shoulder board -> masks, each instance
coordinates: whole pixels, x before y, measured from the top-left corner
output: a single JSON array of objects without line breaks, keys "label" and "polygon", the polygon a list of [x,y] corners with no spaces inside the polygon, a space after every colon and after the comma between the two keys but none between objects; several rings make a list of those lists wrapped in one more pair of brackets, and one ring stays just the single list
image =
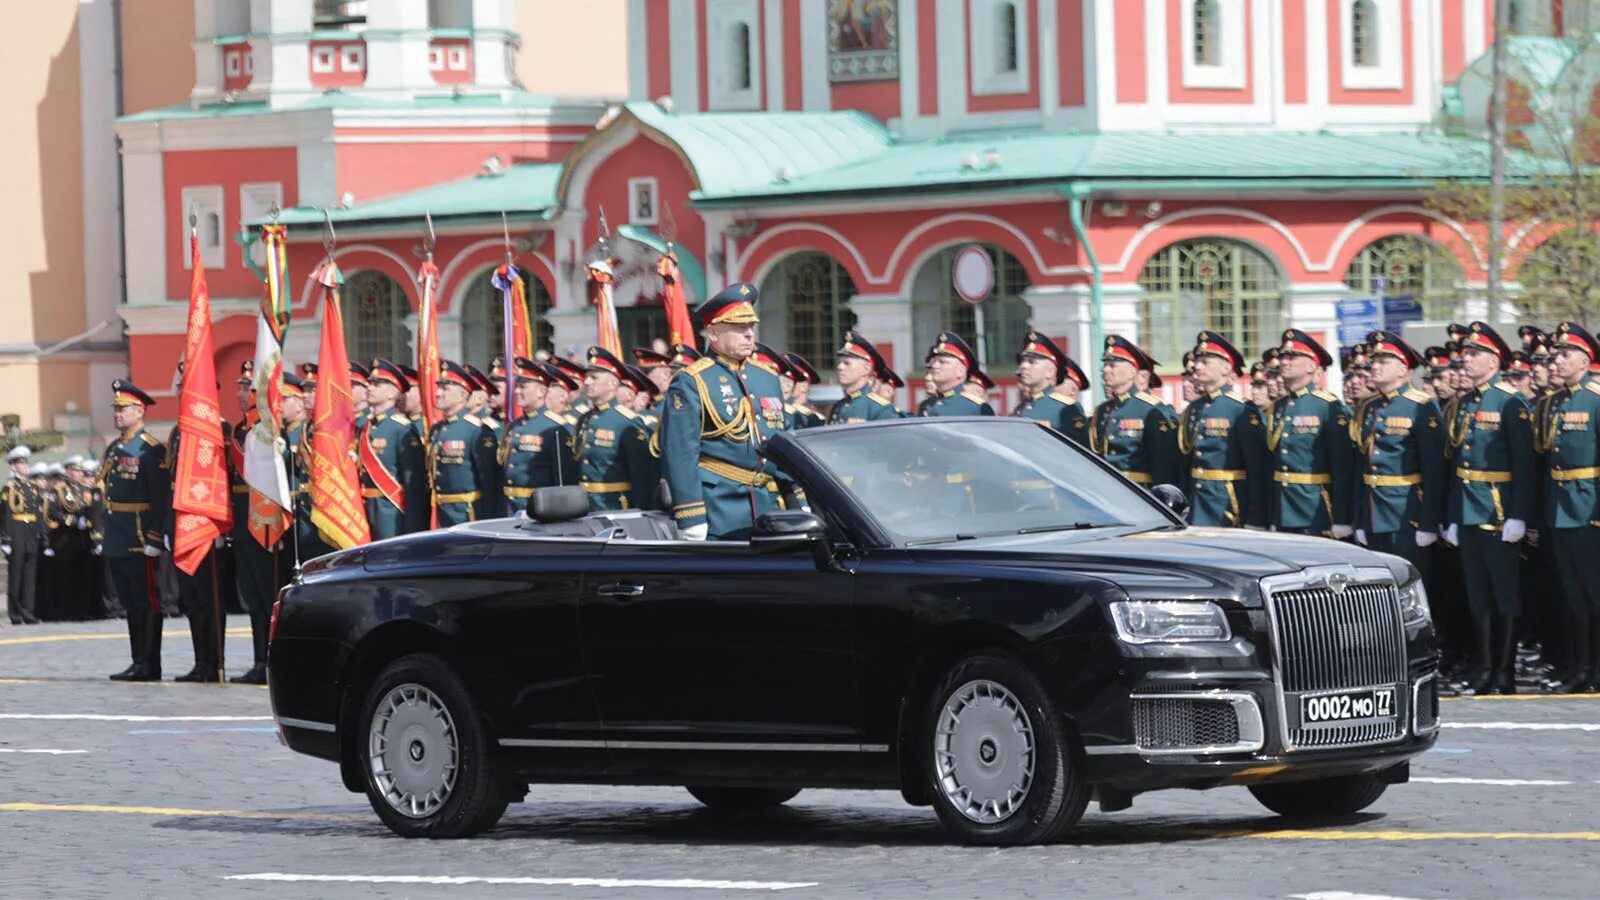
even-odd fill
[{"label": "shoulder board", "polygon": [[148,432],[141,432],[141,437],[146,444],[152,446],[162,446],[161,442]]},{"label": "shoulder board", "polygon": [[474,414],[467,413],[461,416],[462,419],[476,426],[483,426],[483,421]]},{"label": "shoulder board", "polygon": [[1320,389],[1312,390],[1312,395],[1324,401],[1331,403],[1335,403],[1339,402],[1339,398],[1331,392]]},{"label": "shoulder board", "polygon": [[681,374],[685,374],[695,376],[709,368],[715,364],[715,360],[709,356],[705,356],[681,370]]},{"label": "shoulder board", "polygon": [[390,420],[402,425],[410,425],[410,419],[405,415],[401,413],[393,413],[389,416]]},{"label": "shoulder board", "polygon": [[1404,390],[1402,394],[1403,397],[1414,402],[1424,404],[1435,398],[1418,388],[1414,387],[1409,387]]},{"label": "shoulder board", "polygon": [[1133,394],[1135,398],[1153,406],[1158,405],[1162,402],[1159,397],[1151,392],[1147,391],[1138,391]]},{"label": "shoulder board", "polygon": [[1074,399],[1057,390],[1052,390],[1046,395],[1050,398],[1067,405],[1074,403]]},{"label": "shoulder board", "polygon": [[617,406],[613,408],[625,418],[631,420],[637,419],[640,414],[627,407]]},{"label": "shoulder board", "polygon": [[1585,386],[1588,391],[1598,394],[1600,394],[1600,382],[1590,381]]},{"label": "shoulder board", "polygon": [[969,383],[964,385],[960,393],[964,397],[977,403],[982,403],[986,402],[987,396],[986,392],[979,386]]},{"label": "shoulder board", "polygon": [[1520,395],[1521,392],[1516,388],[1504,381],[1499,381],[1495,383],[1495,388],[1509,394]]},{"label": "shoulder board", "polygon": [[881,406],[887,406],[891,405],[889,401],[881,397],[874,393],[869,393],[864,395],[873,402]]}]

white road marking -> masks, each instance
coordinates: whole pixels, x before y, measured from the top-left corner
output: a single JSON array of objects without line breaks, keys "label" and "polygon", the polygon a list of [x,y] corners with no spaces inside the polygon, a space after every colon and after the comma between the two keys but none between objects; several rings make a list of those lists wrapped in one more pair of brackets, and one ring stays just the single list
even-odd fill
[{"label": "white road marking", "polygon": [[436,876],[416,875],[324,875],[267,872],[224,876],[224,880],[286,882],[452,885],[485,884],[533,886],[561,886],[615,888],[645,888],[711,890],[776,891],[819,886],[814,882],[775,882],[695,879],[644,879],[577,877],[545,877]]},{"label": "white road marking", "polygon": [[272,721],[272,716],[163,716],[139,715],[82,714],[0,713],[0,720],[69,720],[119,722],[226,722],[249,721]]},{"label": "white road marking", "polygon": [[1414,783],[1475,785],[1504,786],[1561,786],[1573,784],[1569,781],[1536,779],[1506,779],[1484,778],[1448,777],[1421,777],[1414,776],[1409,779]]},{"label": "white road marking", "polygon": [[1415,900],[1415,898],[1409,898],[1387,895],[1356,893],[1341,891],[1323,891],[1289,896],[1298,900]]},{"label": "white road marking", "polygon": [[1511,722],[1447,722],[1441,724],[1446,728],[1497,730],[1563,731],[1600,731],[1600,723],[1547,723],[1531,722],[1527,723]]},{"label": "white road marking", "polygon": [[82,749],[33,749],[11,748],[0,748],[0,753],[21,754],[61,755],[84,754],[90,752]]}]

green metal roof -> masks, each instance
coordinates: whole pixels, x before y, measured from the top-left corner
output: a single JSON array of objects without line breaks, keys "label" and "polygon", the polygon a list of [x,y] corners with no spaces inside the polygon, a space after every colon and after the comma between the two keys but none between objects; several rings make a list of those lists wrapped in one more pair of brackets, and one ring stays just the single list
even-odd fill
[{"label": "green metal roof", "polygon": [[1506,53],[1527,72],[1541,91],[1552,87],[1558,80],[1568,65],[1584,47],[1584,42],[1555,37],[1531,36],[1513,36],[1507,40]]},{"label": "green metal roof", "polygon": [[[542,217],[555,203],[554,188],[561,169],[560,163],[517,164],[497,174],[471,177],[329,211],[335,228],[374,228],[398,225],[414,225],[420,229],[424,214],[431,214],[436,223],[490,220],[497,222],[502,211],[514,218]],[[321,226],[325,219],[321,208],[300,206],[281,210],[278,222],[290,226]],[[259,226],[268,220],[246,223]]]}]

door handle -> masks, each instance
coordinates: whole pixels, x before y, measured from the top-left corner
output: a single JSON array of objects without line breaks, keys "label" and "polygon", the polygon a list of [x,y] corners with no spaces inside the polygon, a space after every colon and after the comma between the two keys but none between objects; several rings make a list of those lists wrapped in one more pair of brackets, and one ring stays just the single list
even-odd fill
[{"label": "door handle", "polygon": [[597,592],[600,596],[613,597],[639,597],[645,593],[644,585],[627,583],[608,583],[599,586]]}]

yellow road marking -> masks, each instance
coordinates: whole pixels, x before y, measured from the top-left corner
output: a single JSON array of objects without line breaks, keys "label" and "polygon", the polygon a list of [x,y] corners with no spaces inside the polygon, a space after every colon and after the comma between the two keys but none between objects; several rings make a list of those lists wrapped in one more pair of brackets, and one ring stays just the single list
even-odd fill
[{"label": "yellow road marking", "polygon": [[[127,640],[127,633],[92,634],[78,633],[75,634],[41,635],[22,637],[0,638],[0,646],[6,646],[71,641],[94,640]],[[247,637],[252,634],[248,627],[234,627],[226,629],[225,634],[231,637]]]},{"label": "yellow road marking", "polygon": [[1468,701],[1513,701],[1544,700],[1585,699],[1600,698],[1600,693],[1573,693],[1571,694],[1525,694],[1503,695],[1490,695],[1467,697],[1440,697],[1441,702]]},{"label": "yellow road marking", "polygon": [[118,806],[83,804],[49,804],[22,802],[0,803],[0,812],[65,812],[179,817],[238,818],[253,819],[370,822],[372,817],[363,815],[235,810],[216,810],[170,807]]},{"label": "yellow road marking", "polygon": [[1200,829],[1181,829],[1180,832],[1223,838],[1252,838],[1270,840],[1384,841],[1502,840],[1546,840],[1600,842],[1600,832],[1588,831],[1562,832],[1487,832],[1423,831],[1413,832],[1386,830],[1372,831],[1328,830],[1281,830],[1259,831],[1240,829]]}]

